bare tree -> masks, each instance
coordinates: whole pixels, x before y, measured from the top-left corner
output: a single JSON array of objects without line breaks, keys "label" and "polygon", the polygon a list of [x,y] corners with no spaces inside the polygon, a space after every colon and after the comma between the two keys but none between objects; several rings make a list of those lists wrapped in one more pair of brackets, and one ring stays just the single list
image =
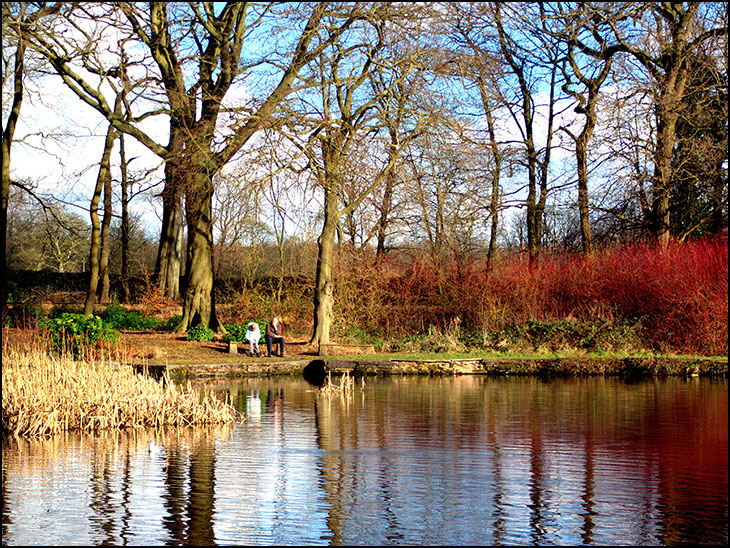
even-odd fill
[{"label": "bare tree", "polygon": [[[570,136],[575,145],[578,191],[578,206],[582,252],[587,255],[592,252],[592,243],[589,208],[588,175],[588,146],[598,122],[597,106],[599,98],[599,90],[610,74],[613,58],[618,48],[608,46],[606,39],[593,26],[593,14],[581,4],[571,10],[561,11],[556,15],[557,29],[547,31],[567,43],[566,60],[561,66],[564,75],[563,91],[577,101],[574,112],[583,115],[585,119],[582,129],[576,135],[567,124],[560,128]],[[590,63],[591,57],[578,59],[579,51],[576,45],[577,40],[583,39],[583,35],[591,35],[595,41],[594,50],[597,55],[592,57],[596,62]],[[557,6],[560,11],[562,6]]]},{"label": "bare tree", "polygon": [[487,136],[485,147],[491,157],[489,176],[491,180],[491,191],[488,210],[490,219],[490,231],[487,263],[490,267],[495,257],[501,205],[501,180],[507,147],[497,136],[497,117],[501,104],[500,83],[505,76],[505,68],[502,57],[495,46],[495,36],[496,30],[487,16],[485,6],[481,3],[457,3],[452,5],[452,11],[448,20],[448,32],[452,41],[456,46],[454,63],[458,68],[458,74],[466,83],[466,88],[475,87],[478,93],[479,105],[487,124]]},{"label": "bare tree", "polygon": [[[101,234],[107,231],[111,221],[111,171],[110,167],[112,150],[116,136],[113,126],[109,124],[106,135],[95,188],[90,206],[91,228],[91,237],[89,258],[90,272],[90,277],[84,309],[84,315],[93,315],[99,279],[102,269],[106,270],[108,263],[108,253],[109,241],[108,236],[104,239]],[[109,198],[109,208],[105,204],[103,228],[99,220],[98,212],[99,204],[102,193]],[[121,111],[121,101],[118,97],[115,110]]]},{"label": "bare tree", "polygon": [[[308,133],[306,146],[293,134],[292,141],[299,144],[310,159],[310,166],[324,194],[324,216],[321,234],[318,239],[318,251],[314,303],[314,325],[311,343],[328,344],[334,299],[333,266],[336,234],[341,218],[360,205],[385,179],[408,142],[420,132],[423,119],[418,117],[399,137],[397,149],[384,162],[376,177],[344,207],[340,208],[347,160],[360,134],[379,129],[378,103],[421,64],[423,51],[411,50],[402,56],[395,56],[389,25],[411,12],[408,7],[374,3],[369,9],[368,16],[361,27],[328,50],[322,52],[310,77],[318,95],[303,97],[314,106],[315,112],[309,115],[316,120],[316,129],[311,130],[311,121],[305,115],[302,133]],[[393,67],[400,67],[391,73],[384,88],[370,86],[371,79]]]},{"label": "bare tree", "polygon": [[[556,90],[560,53],[558,44],[543,32],[546,19],[543,5],[511,4],[503,5],[496,2],[490,5],[489,10],[493,18],[501,53],[516,80],[516,85],[505,102],[515,123],[519,129],[524,147],[528,174],[526,208],[527,246],[531,259],[535,259],[541,250],[543,215],[549,190],[550,164],[556,114]],[[541,83],[545,85],[548,96],[544,130],[540,132],[537,125],[538,109],[537,97],[542,90],[538,88]],[[541,132],[544,136],[544,145],[537,143]]]},{"label": "bare tree", "polygon": [[[727,35],[727,11],[722,7],[711,3],[693,2],[632,2],[625,5],[590,3],[592,23],[595,29],[594,35],[600,33],[602,42],[610,42],[609,47],[628,55],[647,72],[652,96],[656,123],[653,155],[654,171],[652,175],[649,225],[658,243],[665,247],[671,235],[670,209],[674,154],[677,138],[677,126],[682,114],[692,68],[692,56],[707,43]],[[583,52],[599,59],[605,53],[576,38],[573,44]]]},{"label": "bare tree", "polygon": [[[10,170],[12,143],[24,96],[24,85],[23,80],[25,76],[26,36],[26,31],[42,19],[55,15],[61,7],[56,3],[40,2],[33,6],[25,2],[2,2],[3,52],[2,90],[6,88],[6,69],[12,65],[13,96],[6,122],[2,130],[2,155],[0,173],[2,188],[2,205],[0,209],[0,251],[3,257],[4,273],[7,267],[6,258],[7,220],[7,213],[10,189]],[[15,49],[12,61],[5,57],[5,30],[12,31],[15,44]],[[7,300],[7,284],[3,275],[0,306],[4,316]]]},{"label": "bare tree", "polygon": [[[279,102],[290,92],[300,70],[328,44],[348,28],[358,16],[359,6],[345,7],[335,14],[327,27],[322,25],[323,17],[338,7],[325,3],[303,6],[301,13],[297,8],[275,4],[259,5],[231,2],[217,8],[211,3],[193,2],[183,5],[153,2],[147,7],[127,2],[110,6],[77,4],[67,7],[65,21],[74,29],[75,42],[51,28],[33,33],[34,47],[43,54],[68,86],[84,101],[106,117],[117,130],[131,135],[167,162],[166,187],[172,197],[184,192],[188,235],[185,294],[182,320],[177,329],[183,332],[196,323],[223,330],[216,317],[213,296],[212,231],[212,178],[267,121]],[[131,122],[110,108],[101,85],[95,85],[73,62],[88,68],[93,61],[91,50],[98,39],[88,28],[93,18],[95,32],[102,35],[111,29],[125,33],[149,50],[162,89],[154,101],[162,100],[167,108],[140,114]],[[224,105],[224,98],[238,75],[268,62],[274,70],[271,86],[262,99],[246,107],[231,110]],[[288,53],[268,52],[261,59],[241,61],[244,41],[270,35],[273,25],[289,22],[304,22]],[[161,145],[137,123],[149,116],[162,113],[170,118],[169,145]],[[103,76],[101,83],[111,86],[118,69],[103,64],[95,67]],[[224,111],[228,115],[226,133],[219,134],[218,119]],[[107,7],[107,13],[95,13]]]}]

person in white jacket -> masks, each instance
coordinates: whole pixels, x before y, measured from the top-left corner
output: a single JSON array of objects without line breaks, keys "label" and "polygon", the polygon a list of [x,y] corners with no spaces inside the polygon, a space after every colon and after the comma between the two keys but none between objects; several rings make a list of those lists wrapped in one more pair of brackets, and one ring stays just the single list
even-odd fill
[{"label": "person in white jacket", "polygon": [[253,356],[255,351],[256,356],[260,357],[259,341],[261,336],[259,325],[255,322],[250,322],[247,326],[245,337],[249,344],[249,352],[250,356]]}]

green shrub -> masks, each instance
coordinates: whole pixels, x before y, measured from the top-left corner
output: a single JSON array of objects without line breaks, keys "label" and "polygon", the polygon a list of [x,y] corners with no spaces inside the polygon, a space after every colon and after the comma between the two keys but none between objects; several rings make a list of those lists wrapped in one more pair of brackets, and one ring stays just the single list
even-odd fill
[{"label": "green shrub", "polygon": [[[234,341],[237,342],[246,342],[247,340],[245,336],[249,321],[244,324],[237,323],[225,324],[223,325],[227,332],[222,339],[226,342]],[[259,320],[251,320],[258,324],[261,332],[261,336],[259,341],[262,345],[265,340],[265,327],[266,323]]]},{"label": "green shrub", "polygon": [[482,348],[484,345],[484,335],[482,331],[474,328],[468,329],[462,329],[459,334],[459,339],[464,346],[468,348]]},{"label": "green shrub", "polygon": [[505,330],[492,333],[487,337],[495,348],[506,343],[514,349],[529,349],[537,351],[555,351],[573,348],[599,352],[608,351],[627,351],[642,348],[642,341],[639,331],[641,326],[632,327],[625,321],[611,321],[598,318],[591,321],[565,318],[563,319],[542,321],[530,320],[521,324],[516,324]]},{"label": "green shrub", "polygon": [[162,324],[161,320],[153,317],[146,317],[137,311],[127,309],[117,304],[112,304],[107,307],[105,311],[101,313],[101,318],[107,323],[116,329],[123,330],[150,330],[159,328]]},{"label": "green shrub", "polygon": [[109,324],[105,324],[101,317],[93,315],[87,316],[78,313],[64,312],[55,317],[41,319],[40,326],[47,331],[50,345],[53,350],[60,352],[68,352],[76,357],[87,355],[104,343],[111,344],[117,343],[119,338],[118,333]]},{"label": "green shrub", "polygon": [[213,340],[214,335],[214,331],[211,329],[201,324],[192,327],[187,331],[186,340],[191,341],[201,341],[205,342]]},{"label": "green shrub", "polygon": [[174,315],[163,324],[159,327],[167,331],[172,331],[179,325],[182,320],[182,316],[178,314]]}]

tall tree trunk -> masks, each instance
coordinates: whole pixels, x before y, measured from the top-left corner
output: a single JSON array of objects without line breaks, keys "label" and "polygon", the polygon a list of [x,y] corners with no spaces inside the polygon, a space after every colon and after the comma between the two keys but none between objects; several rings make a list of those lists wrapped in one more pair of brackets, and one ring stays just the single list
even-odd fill
[{"label": "tall tree trunk", "polygon": [[165,185],[162,192],[163,210],[162,225],[155,268],[155,275],[158,287],[162,294],[175,301],[180,295],[180,279],[182,258],[182,218],[183,212],[182,197],[184,192],[186,177],[184,152],[185,148],[183,143],[184,133],[180,128],[183,124],[171,121],[171,134],[169,146],[170,154],[166,161],[165,168]]},{"label": "tall tree trunk", "polygon": [[3,260],[3,269],[2,292],[0,305],[2,314],[4,318],[7,302],[7,282],[5,278],[7,270],[7,256],[6,252],[7,236],[7,212],[9,199],[11,147],[22,104],[23,94],[24,45],[21,39],[16,47],[13,78],[14,88],[12,105],[2,135],[2,150],[1,167],[2,189],[2,207],[0,214],[1,249]]},{"label": "tall tree trunk", "polygon": [[110,244],[110,228],[112,217],[112,183],[111,176],[105,178],[103,192],[104,214],[101,226],[101,243],[99,267],[100,273],[99,273],[101,285],[99,291],[99,302],[103,304],[110,302],[110,283],[109,266]]},{"label": "tall tree trunk", "polygon": [[338,195],[335,185],[325,185],[324,225],[318,240],[318,255],[316,273],[314,304],[314,328],[311,342],[320,344],[328,344],[330,340],[330,329],[334,300],[333,264],[334,260],[335,238],[339,219],[338,202]]},{"label": "tall tree trunk", "polygon": [[536,259],[539,254],[540,248],[540,232],[539,221],[537,213],[537,192],[535,151],[528,148],[528,193],[526,201],[526,231],[527,245],[529,256],[531,261]]},{"label": "tall tree trunk", "polygon": [[582,250],[584,255],[589,255],[592,251],[592,240],[589,216],[589,200],[588,187],[587,164],[587,155],[586,144],[582,138],[576,141],[576,152],[578,183],[578,204]]},{"label": "tall tree trunk", "polygon": [[670,199],[673,167],[672,163],[676,138],[676,130],[688,77],[688,70],[683,60],[675,60],[669,66],[665,77],[658,92],[656,111],[657,125],[656,148],[654,152],[654,174],[652,182],[652,200],[650,226],[657,243],[661,248],[665,248],[669,243],[671,237],[670,212]]},{"label": "tall tree trunk", "polygon": [[92,227],[89,259],[90,271],[90,276],[89,283],[84,310],[84,315],[88,316],[93,314],[99,277],[100,263],[99,257],[101,244],[101,231],[98,210],[100,200],[103,188],[107,183],[107,179],[111,181],[110,162],[111,154],[115,137],[115,131],[112,125],[110,124],[107,131],[103,152],[99,168],[96,185],[92,199],[90,209],[90,214]]},{"label": "tall tree trunk", "polygon": [[672,169],[672,157],[674,148],[676,121],[676,117],[666,114],[658,120],[656,150],[654,156],[655,169],[652,187],[652,204],[650,226],[659,246],[665,248],[669,243],[671,235],[670,230],[670,200]]},{"label": "tall tree trunk", "polygon": [[125,146],[124,134],[120,134],[120,157],[121,179],[122,192],[121,207],[121,278],[122,302],[129,303],[130,299],[129,274],[129,242],[130,230],[128,204],[129,204],[129,187]]},{"label": "tall tree trunk", "polygon": [[[376,256],[376,263],[379,263],[383,258],[385,254],[385,242],[387,235],[387,231],[390,220],[390,214],[393,207],[393,196],[396,180],[395,174],[392,169],[385,179],[385,183],[380,211],[380,217],[378,221]],[[398,154],[397,147],[397,142],[398,136],[395,128],[390,127],[390,134],[391,142],[388,148],[389,157],[393,163],[395,158]]]},{"label": "tall tree trunk", "polygon": [[[277,281],[277,303],[281,303],[285,273],[285,228],[286,218],[284,210],[276,203],[274,217],[278,216],[281,223],[281,231],[276,234],[278,253],[278,259],[279,273]],[[258,197],[254,196],[254,210],[258,211]],[[254,248],[253,235],[252,236],[251,248]]]},{"label": "tall tree trunk", "polygon": [[388,226],[390,222],[390,213],[392,209],[393,193],[395,182],[395,176],[392,172],[386,179],[383,194],[380,213],[380,217],[378,223],[376,254],[376,262],[380,262],[385,255],[386,249],[385,244]]},{"label": "tall tree trunk", "polygon": [[201,324],[217,331],[221,328],[216,315],[213,288],[214,280],[212,252],[213,248],[212,229],[212,204],[213,188],[211,176],[206,173],[199,173],[191,178],[186,194],[186,213],[188,232],[187,261],[186,265],[187,281],[183,306],[183,317],[175,332],[185,332],[191,327]]},{"label": "tall tree trunk", "polygon": [[671,237],[670,212],[670,199],[673,168],[672,162],[676,137],[676,130],[688,77],[688,70],[684,61],[677,61],[670,68],[660,89],[657,101],[657,139],[654,155],[654,175],[652,183],[652,204],[650,226],[659,246],[663,248],[668,245]]},{"label": "tall tree trunk", "polygon": [[158,287],[162,294],[171,299],[177,299],[180,294],[180,287],[179,283],[182,257],[180,252],[182,233],[182,193],[179,184],[169,175],[170,169],[168,165],[165,187],[162,192],[163,210],[162,226],[155,269],[155,273]]},{"label": "tall tree trunk", "polygon": [[542,249],[542,240],[545,210],[546,202],[548,194],[548,183],[550,171],[549,172],[552,145],[554,117],[555,103],[555,84],[558,68],[557,63],[554,62],[551,67],[551,74],[550,89],[548,109],[548,125],[546,130],[546,134],[544,152],[541,159],[535,154],[535,158],[539,172],[540,177],[539,184],[539,197],[536,210],[536,233],[538,241],[538,250]]},{"label": "tall tree trunk", "polygon": [[500,188],[500,181],[502,165],[502,154],[497,143],[492,110],[486,91],[486,87],[482,78],[479,81],[483,105],[487,119],[490,142],[490,146],[494,163],[494,167],[491,171],[492,179],[492,189],[490,201],[490,213],[491,217],[490,232],[490,238],[487,259],[487,267],[491,269],[493,265],[494,257],[496,253],[496,244],[498,229],[498,223]]},{"label": "tall tree trunk", "polygon": [[581,81],[588,87],[588,100],[584,107],[586,116],[586,121],[583,129],[578,137],[573,137],[576,145],[576,153],[578,184],[578,204],[581,232],[582,253],[589,256],[593,250],[589,211],[588,174],[588,163],[587,152],[589,143],[597,123],[596,107],[599,95],[599,88],[608,75],[611,67],[611,59],[607,58],[601,73],[596,78],[588,79],[581,76]]},{"label": "tall tree trunk", "polygon": [[588,78],[583,75],[575,62],[571,51],[569,57],[574,73],[587,88],[588,97],[587,102],[582,94],[571,91],[567,85],[563,88],[578,100],[577,112],[584,112],[586,116],[585,124],[581,132],[578,136],[573,135],[566,127],[565,130],[575,142],[575,147],[578,184],[578,205],[582,251],[584,255],[590,255],[593,250],[589,211],[588,174],[588,161],[587,152],[589,143],[597,123],[596,109],[599,93],[599,88],[609,74],[612,62],[610,56],[606,56],[603,68],[600,74],[593,78]]}]

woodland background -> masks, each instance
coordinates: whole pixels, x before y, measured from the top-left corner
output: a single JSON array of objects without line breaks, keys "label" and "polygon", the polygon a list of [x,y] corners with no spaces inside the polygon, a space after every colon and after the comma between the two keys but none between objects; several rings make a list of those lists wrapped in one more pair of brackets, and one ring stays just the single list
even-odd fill
[{"label": "woodland background", "polygon": [[[310,333],[313,343],[337,339],[375,342],[381,349],[583,349],[587,351],[651,350],[727,355],[727,9],[714,2],[462,3],[76,3],[3,3],[3,325],[49,312],[39,308],[65,290],[79,296],[85,315],[121,302],[158,315],[180,307],[180,333],[199,324],[221,330],[223,324],[280,314],[293,332]],[[62,142],[72,144],[89,115],[84,156],[64,159],[54,178],[35,179],[24,169]],[[70,124],[48,130],[37,113],[44,105],[58,104],[63,89]]]}]

